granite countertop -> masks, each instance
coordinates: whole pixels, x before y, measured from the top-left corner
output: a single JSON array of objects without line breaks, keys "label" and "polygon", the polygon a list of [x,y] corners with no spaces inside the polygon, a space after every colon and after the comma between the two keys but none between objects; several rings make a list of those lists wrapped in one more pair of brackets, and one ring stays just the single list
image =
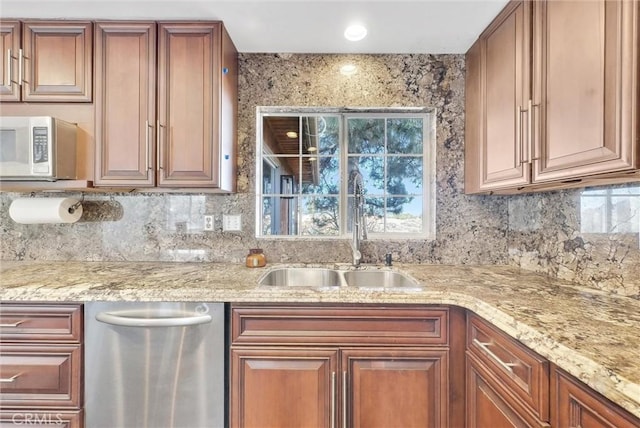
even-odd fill
[{"label": "granite countertop", "polygon": [[[338,303],[389,303],[457,305],[473,311],[640,418],[640,301],[632,298],[615,296],[508,266],[463,266],[398,264],[392,268],[408,274],[424,285],[422,289],[391,289],[279,287],[257,287],[258,279],[268,270],[279,266],[271,265],[264,269],[250,269],[238,264],[212,263],[130,262],[3,262],[0,266],[0,301],[181,301]],[[350,269],[345,265],[322,265],[331,268]]]}]

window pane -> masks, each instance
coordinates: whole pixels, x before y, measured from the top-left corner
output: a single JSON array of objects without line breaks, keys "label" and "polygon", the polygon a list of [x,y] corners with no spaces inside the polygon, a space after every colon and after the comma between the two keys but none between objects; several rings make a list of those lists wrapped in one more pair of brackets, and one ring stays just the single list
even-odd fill
[{"label": "window pane", "polygon": [[262,141],[265,151],[276,155],[281,154],[299,155],[300,151],[300,138],[299,134],[300,120],[299,116],[267,116],[263,118],[263,126]]},{"label": "window pane", "polygon": [[[339,117],[335,116],[314,117],[318,142],[317,152],[321,155],[339,155],[339,147],[340,137],[339,133],[340,129],[340,122]],[[313,154],[313,150],[310,145],[303,153]]]},{"label": "window pane", "polygon": [[387,127],[387,152],[391,154],[397,153],[402,154],[422,154],[423,150],[423,121],[419,118],[394,118],[388,120]]},{"label": "window pane", "polygon": [[302,197],[302,235],[321,236],[331,236],[339,234],[339,199],[336,197]]},{"label": "window pane", "polygon": [[384,127],[384,119],[358,118],[348,119],[348,153],[376,154],[384,154],[384,142],[385,138]]},{"label": "window pane", "polygon": [[274,233],[272,229],[273,213],[274,201],[275,197],[263,197],[262,202],[262,235],[270,235]]},{"label": "window pane", "polygon": [[327,194],[338,195],[340,182],[339,158],[335,157],[303,157],[302,162],[302,193],[307,194]]},{"label": "window pane", "polygon": [[423,157],[390,157],[387,157],[387,184],[386,188],[389,195],[422,194],[423,184]]},{"label": "window pane", "polygon": [[388,198],[386,212],[386,228],[385,232],[390,233],[422,233],[422,204],[423,202],[422,197],[407,197],[403,198]]},{"label": "window pane", "polygon": [[[382,194],[384,179],[384,157],[379,157],[364,156],[362,157],[349,157],[348,177],[356,164],[363,177],[363,182],[366,194]],[[353,191],[353,190],[350,182],[348,187],[350,195]]]}]

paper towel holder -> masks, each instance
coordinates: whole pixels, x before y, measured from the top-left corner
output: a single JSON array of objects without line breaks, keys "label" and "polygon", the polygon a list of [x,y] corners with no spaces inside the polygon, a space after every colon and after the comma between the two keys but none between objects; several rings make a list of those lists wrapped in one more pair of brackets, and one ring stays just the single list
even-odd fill
[{"label": "paper towel holder", "polygon": [[83,194],[82,200],[79,201],[74,204],[70,207],[68,209],[69,214],[74,214],[74,213],[78,208],[82,206],[83,198],[84,200],[84,196]]}]

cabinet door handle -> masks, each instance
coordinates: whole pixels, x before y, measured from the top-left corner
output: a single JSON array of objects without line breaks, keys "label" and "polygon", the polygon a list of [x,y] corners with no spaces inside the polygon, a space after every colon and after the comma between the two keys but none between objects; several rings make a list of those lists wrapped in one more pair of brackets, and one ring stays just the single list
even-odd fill
[{"label": "cabinet door handle", "polygon": [[529,162],[529,158],[526,146],[525,147],[524,140],[522,130],[522,116],[524,112],[528,114],[528,110],[519,106],[518,109],[516,124],[516,130],[517,134],[518,144],[520,151],[519,161],[521,165]]},{"label": "cabinet door handle", "polygon": [[504,369],[509,373],[513,374],[513,367],[517,365],[517,363],[509,363],[502,361],[489,347],[494,343],[488,342],[480,342],[478,339],[474,338],[473,343],[480,348],[492,359]]},{"label": "cabinet door handle", "polygon": [[23,49],[19,49],[18,58],[18,85],[23,85],[23,74],[24,56]]},{"label": "cabinet door handle", "polygon": [[6,80],[6,86],[11,86],[12,82],[12,58],[11,49],[8,49],[7,52],[6,63],[7,61],[6,77],[5,82]]},{"label": "cabinet door handle", "polygon": [[27,321],[28,320],[21,320],[14,323],[4,323],[0,324],[0,327],[4,328],[7,327],[17,327],[21,324]]},{"label": "cabinet door handle", "polygon": [[336,372],[334,371],[331,375],[331,428],[335,428],[336,416]]},{"label": "cabinet door handle", "polygon": [[151,166],[151,159],[150,159],[152,151],[150,145],[149,133],[153,128],[152,124],[151,126],[148,119],[145,122],[145,140],[147,152],[145,170],[148,171],[152,169]]},{"label": "cabinet door handle", "polygon": [[162,126],[159,119],[156,122],[156,149],[158,152],[158,159],[159,159],[157,168],[160,170],[164,169],[163,155],[163,151],[161,146],[162,140],[161,134]]},{"label": "cabinet door handle", "polygon": [[347,396],[347,371],[343,371],[343,407],[342,411],[343,417],[343,428],[347,428],[347,401],[348,403]]},{"label": "cabinet door handle", "polygon": [[[534,126],[535,116],[535,108],[539,108],[541,104],[533,104],[531,99],[529,101],[529,130],[530,148],[533,144],[533,155],[532,160],[539,160],[540,158],[539,151],[538,153],[539,145],[536,141],[535,137],[535,133],[536,127]],[[528,149],[531,151],[531,148]]]},{"label": "cabinet door handle", "polygon": [[12,383],[23,373],[19,373],[9,378],[0,378],[0,383]]}]

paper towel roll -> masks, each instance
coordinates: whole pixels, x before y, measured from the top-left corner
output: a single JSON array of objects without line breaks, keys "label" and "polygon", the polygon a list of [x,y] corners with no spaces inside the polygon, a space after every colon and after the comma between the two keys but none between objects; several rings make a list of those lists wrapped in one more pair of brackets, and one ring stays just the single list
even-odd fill
[{"label": "paper towel roll", "polygon": [[15,222],[23,224],[65,223],[73,223],[78,221],[82,215],[83,210],[80,204],[70,212],[70,208],[77,204],[78,200],[71,198],[23,198],[14,200],[11,204],[9,211],[10,216]]}]

